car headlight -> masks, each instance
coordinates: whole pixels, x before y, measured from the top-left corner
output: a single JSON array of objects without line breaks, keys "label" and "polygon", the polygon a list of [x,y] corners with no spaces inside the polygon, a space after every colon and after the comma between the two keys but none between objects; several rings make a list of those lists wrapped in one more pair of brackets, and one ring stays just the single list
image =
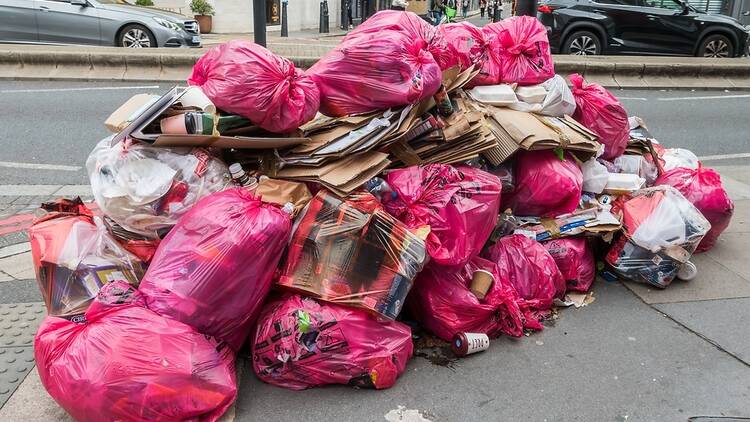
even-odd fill
[{"label": "car headlight", "polygon": [[161,18],[157,17],[153,17],[154,21],[160,25],[172,30],[177,31],[181,29],[180,25],[174,22]]}]

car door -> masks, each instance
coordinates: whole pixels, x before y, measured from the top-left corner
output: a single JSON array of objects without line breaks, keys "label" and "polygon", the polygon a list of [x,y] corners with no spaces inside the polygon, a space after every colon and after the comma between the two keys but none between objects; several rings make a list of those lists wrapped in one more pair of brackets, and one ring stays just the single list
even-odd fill
[{"label": "car door", "polygon": [[647,18],[642,6],[644,0],[595,0],[590,3],[591,11],[605,16],[608,18],[606,22],[607,27],[606,30],[612,39],[611,41],[620,45],[619,50],[623,52],[652,53],[656,51],[649,37],[644,36],[643,33],[651,23]]},{"label": "car door", "polygon": [[0,0],[0,41],[30,42],[34,42],[38,41],[38,37],[35,5],[33,0]]},{"label": "car door", "polygon": [[700,29],[696,21],[697,13],[691,10],[683,11],[683,7],[674,0],[645,0],[646,7],[643,8],[650,25],[644,30],[643,35],[651,39],[654,51],[663,54],[681,54],[692,55],[694,47],[698,39]]},{"label": "car door", "polygon": [[74,5],[68,0],[37,0],[37,21],[40,42],[100,45],[100,27],[97,9],[90,5],[86,6]]}]

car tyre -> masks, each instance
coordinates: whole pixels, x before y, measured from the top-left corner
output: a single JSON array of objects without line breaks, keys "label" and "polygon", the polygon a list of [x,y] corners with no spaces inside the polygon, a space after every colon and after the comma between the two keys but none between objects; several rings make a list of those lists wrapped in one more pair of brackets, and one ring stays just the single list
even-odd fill
[{"label": "car tyre", "polygon": [[575,55],[598,55],[602,54],[602,44],[598,36],[589,31],[578,31],[567,37],[567,38],[563,46],[563,53]]},{"label": "car tyre", "polygon": [[726,36],[718,34],[713,34],[705,38],[701,43],[697,51],[697,56],[702,57],[723,58],[734,57],[734,47],[731,41]]},{"label": "car tyre", "polygon": [[116,46],[130,48],[142,48],[157,47],[156,39],[149,29],[142,25],[136,24],[132,24],[124,26],[118,34]]}]

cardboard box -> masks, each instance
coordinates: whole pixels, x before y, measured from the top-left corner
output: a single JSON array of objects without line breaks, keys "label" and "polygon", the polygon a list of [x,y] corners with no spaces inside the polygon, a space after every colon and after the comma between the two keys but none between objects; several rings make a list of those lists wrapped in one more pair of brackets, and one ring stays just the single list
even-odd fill
[{"label": "cardboard box", "polygon": [[114,133],[118,133],[124,129],[138,116],[144,112],[146,108],[147,108],[159,99],[159,95],[143,94],[137,94],[129,99],[118,108],[105,120],[104,124],[107,129]]}]

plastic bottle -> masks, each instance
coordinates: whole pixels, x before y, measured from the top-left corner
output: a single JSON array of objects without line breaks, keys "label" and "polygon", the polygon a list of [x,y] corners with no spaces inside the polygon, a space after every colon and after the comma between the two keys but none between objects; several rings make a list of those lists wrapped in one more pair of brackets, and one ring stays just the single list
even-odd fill
[{"label": "plastic bottle", "polygon": [[248,175],[242,168],[239,163],[234,163],[229,166],[229,170],[231,175],[234,182],[239,185],[247,188],[254,189],[257,185],[257,179]]}]

